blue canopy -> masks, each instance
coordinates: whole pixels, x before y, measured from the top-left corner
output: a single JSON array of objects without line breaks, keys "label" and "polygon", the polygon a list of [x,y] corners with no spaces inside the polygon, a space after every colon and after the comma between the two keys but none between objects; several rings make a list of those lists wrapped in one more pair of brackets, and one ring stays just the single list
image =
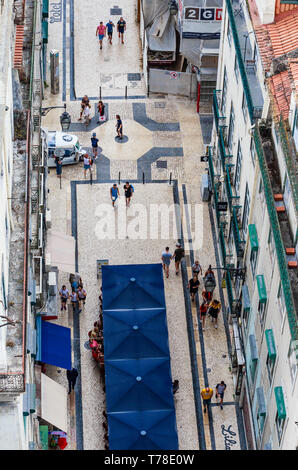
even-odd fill
[{"label": "blue canopy", "polygon": [[165,307],[165,301],[163,285],[162,268],[162,264],[153,264],[149,265],[120,265],[116,266],[102,265],[102,278],[103,304],[103,310],[149,308],[156,308]]},{"label": "blue canopy", "polygon": [[159,309],[122,310],[105,311],[104,318],[104,348],[105,359],[115,359],[157,357],[168,356],[169,351],[167,326],[166,319],[166,311],[163,307]]},{"label": "blue canopy", "polygon": [[137,450],[155,449],[172,450],[178,449],[178,442],[172,384],[170,359],[162,267],[161,263],[149,265],[124,265],[118,266],[102,265],[103,321],[106,391],[110,449]]},{"label": "blue canopy", "polygon": [[136,412],[108,413],[109,427],[109,446],[111,450],[155,450],[174,450],[178,449],[178,440],[177,436],[175,410],[161,410],[155,411],[150,411]]},{"label": "blue canopy", "polygon": [[36,360],[69,370],[71,369],[71,329],[43,320],[40,315],[36,317],[37,339],[37,351]]},{"label": "blue canopy", "polygon": [[110,360],[105,361],[106,387],[106,395],[107,411],[109,412],[152,410],[174,408],[170,367],[170,360],[167,358],[148,358],[150,359]]}]

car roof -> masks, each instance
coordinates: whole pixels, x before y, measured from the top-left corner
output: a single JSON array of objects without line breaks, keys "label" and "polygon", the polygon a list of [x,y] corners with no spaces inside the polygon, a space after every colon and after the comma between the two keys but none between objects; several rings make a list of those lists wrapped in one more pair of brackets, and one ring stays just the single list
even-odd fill
[{"label": "car roof", "polygon": [[79,138],[75,135],[57,131],[49,131],[48,134],[48,147],[51,148],[68,148],[73,146],[77,143],[78,139]]}]

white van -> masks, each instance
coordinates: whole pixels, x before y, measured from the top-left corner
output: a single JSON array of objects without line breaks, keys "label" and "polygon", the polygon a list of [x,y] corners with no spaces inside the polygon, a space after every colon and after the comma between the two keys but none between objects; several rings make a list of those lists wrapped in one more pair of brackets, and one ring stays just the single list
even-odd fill
[{"label": "white van", "polygon": [[56,162],[55,157],[59,157],[62,161],[62,164],[65,165],[78,163],[86,152],[80,145],[77,137],[78,136],[58,131],[46,131],[47,137],[48,159],[48,167],[56,167]]}]

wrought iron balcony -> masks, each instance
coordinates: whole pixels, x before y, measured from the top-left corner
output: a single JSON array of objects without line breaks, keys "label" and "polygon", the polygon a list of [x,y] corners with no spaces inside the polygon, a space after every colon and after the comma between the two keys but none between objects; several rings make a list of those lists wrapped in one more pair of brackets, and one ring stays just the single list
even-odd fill
[{"label": "wrought iron balcony", "polygon": [[233,195],[232,187],[231,182],[230,171],[230,167],[233,165],[231,164],[226,164],[226,174],[225,181],[227,194],[229,207],[232,214],[233,208],[233,200],[238,200],[239,198],[239,196]]},{"label": "wrought iron balcony", "polygon": [[[247,105],[251,123],[253,123],[255,119],[261,117],[264,102],[261,87],[257,76],[255,67],[248,70],[245,64],[247,58],[252,54],[249,40],[247,40],[249,32],[248,33],[243,10],[245,7],[245,1],[240,5],[241,14],[234,15],[233,5],[231,0],[226,0],[226,6],[229,18],[236,54]],[[242,54],[242,48],[245,52],[245,60]]]},{"label": "wrought iron balcony", "polygon": [[213,110],[214,118],[216,126],[217,134],[219,130],[219,125],[223,124],[223,122],[221,121],[225,120],[225,116],[222,116],[220,112],[219,99],[219,95],[221,94],[221,90],[213,90]]},{"label": "wrought iron balcony", "polygon": [[[267,208],[275,244],[279,269],[286,307],[291,336],[293,341],[298,341],[298,327],[295,304],[292,287],[287,265],[285,250],[278,217],[275,205],[271,183],[265,155],[263,149],[261,137],[258,125],[256,124],[254,131],[254,141],[255,145],[264,186],[264,190]],[[294,288],[297,289],[297,282],[295,282]]]},{"label": "wrought iron balcony", "polygon": [[239,258],[243,258],[244,252],[244,250],[245,240],[243,240],[240,234],[236,211],[238,209],[235,207],[233,207],[232,214],[232,226],[237,256]]}]

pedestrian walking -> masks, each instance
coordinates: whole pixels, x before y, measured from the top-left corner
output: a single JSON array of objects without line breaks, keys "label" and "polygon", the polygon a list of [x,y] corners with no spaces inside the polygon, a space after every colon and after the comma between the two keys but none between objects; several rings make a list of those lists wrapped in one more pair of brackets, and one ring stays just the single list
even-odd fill
[{"label": "pedestrian walking", "polygon": [[106,28],[108,36],[109,43],[112,45],[113,28],[115,27],[114,22],[113,24],[112,20],[108,20],[110,21],[106,24]]},{"label": "pedestrian walking", "polygon": [[97,104],[97,108],[99,116],[97,123],[98,123],[102,122],[106,120],[105,111],[105,106],[101,100],[99,100]]},{"label": "pedestrian walking", "polygon": [[79,285],[83,286],[83,283],[79,273],[74,273],[76,274],[70,274],[69,279],[69,283],[70,281],[71,288],[74,288],[76,292],[77,290]]},{"label": "pedestrian walking", "polygon": [[98,147],[98,143],[99,141],[96,136],[96,133],[93,133],[91,138],[92,150],[93,156],[96,160],[97,159]]},{"label": "pedestrian walking", "polygon": [[57,177],[61,179],[62,171],[62,161],[60,157],[56,157],[55,159],[56,165],[56,171]]},{"label": "pedestrian walking", "polygon": [[117,122],[116,123],[117,138],[122,139],[123,137],[123,126],[122,121],[119,115],[116,115]]},{"label": "pedestrian walking", "polygon": [[74,390],[74,389],[78,375],[78,373],[77,369],[73,368],[71,370],[67,370],[67,378],[69,386],[69,389],[68,394],[70,394],[72,389]]},{"label": "pedestrian walking", "polygon": [[85,108],[85,107],[90,105],[88,96],[86,95],[84,95],[81,101],[81,108],[79,120],[83,119],[82,118],[83,112]]},{"label": "pedestrian walking", "polygon": [[215,275],[213,270],[212,269],[211,265],[209,265],[209,266],[206,272],[205,271],[205,276],[204,276],[205,278],[209,275],[213,276],[215,279]]},{"label": "pedestrian walking", "polygon": [[102,42],[104,38],[106,35],[106,25],[105,27],[102,21],[101,21],[99,25],[97,27],[96,32],[96,36],[98,36],[99,41],[100,49],[102,49]]},{"label": "pedestrian walking", "polygon": [[163,268],[166,274],[167,279],[169,276],[169,268],[172,257],[172,255],[169,251],[169,247],[166,247],[164,252],[162,252],[162,256],[161,257],[163,264]]},{"label": "pedestrian walking", "polygon": [[116,183],[114,183],[112,187],[110,189],[110,195],[112,202],[112,206],[115,207],[115,203],[118,198],[119,197],[120,197],[119,189]]},{"label": "pedestrian walking", "polygon": [[72,293],[70,295],[71,302],[73,307],[73,312],[76,313],[76,312],[80,313],[81,311],[79,308],[78,295],[75,289],[76,288],[72,288]]},{"label": "pedestrian walking", "polygon": [[129,207],[131,199],[132,196],[134,191],[134,187],[127,181],[124,186],[125,195],[126,201],[126,206]]},{"label": "pedestrian walking", "polygon": [[202,268],[198,260],[196,260],[192,267],[192,270],[193,274],[197,274],[197,275],[201,274],[202,276]]},{"label": "pedestrian walking", "polygon": [[189,280],[188,286],[190,293],[192,301],[194,301],[195,297],[196,293],[197,295],[199,285],[200,285],[197,274],[194,274],[192,279]]},{"label": "pedestrian walking", "polygon": [[218,319],[218,315],[219,313],[221,308],[221,304],[218,300],[214,299],[214,301],[213,299],[209,305],[208,312],[208,313],[211,317],[212,321],[216,325],[214,325],[216,329],[218,328],[217,323]]},{"label": "pedestrian walking", "polygon": [[206,413],[207,406],[208,408],[211,402],[211,399],[213,395],[213,389],[210,387],[204,387],[206,388],[202,389],[201,394],[202,400],[203,398],[204,413]]},{"label": "pedestrian walking", "polygon": [[78,296],[79,308],[81,308],[81,303],[82,301],[84,306],[85,305],[86,297],[87,297],[87,293],[85,289],[80,285],[79,284],[77,292]]},{"label": "pedestrian walking", "polygon": [[84,154],[84,178],[86,178],[86,173],[88,169],[89,171],[90,174],[91,172],[91,167],[92,161],[89,155],[88,154]]},{"label": "pedestrian walking", "polygon": [[174,252],[173,257],[175,261],[176,275],[180,274],[179,273],[179,266],[181,261],[184,256],[184,250],[179,242],[176,243],[176,248]]},{"label": "pedestrian walking", "polygon": [[205,301],[207,304],[208,306],[209,304],[212,300],[213,294],[213,292],[204,290],[202,292],[202,296]]},{"label": "pedestrian walking", "polygon": [[60,297],[61,301],[61,312],[63,309],[66,310],[66,307],[67,301],[69,297],[69,290],[65,287],[67,286],[63,285],[59,292]]},{"label": "pedestrian walking", "polygon": [[117,23],[117,29],[119,36],[121,39],[122,44],[124,44],[124,31],[126,31],[126,23],[122,16],[119,21]]},{"label": "pedestrian walking", "polygon": [[224,381],[222,381],[216,385],[216,399],[220,399],[219,406],[220,404],[221,411],[223,408],[223,402],[224,394],[226,387],[226,383],[225,385]]},{"label": "pedestrian walking", "polygon": [[200,320],[202,324],[202,329],[204,332],[205,328],[205,324],[206,316],[208,308],[208,305],[206,301],[204,300],[200,306]]}]

